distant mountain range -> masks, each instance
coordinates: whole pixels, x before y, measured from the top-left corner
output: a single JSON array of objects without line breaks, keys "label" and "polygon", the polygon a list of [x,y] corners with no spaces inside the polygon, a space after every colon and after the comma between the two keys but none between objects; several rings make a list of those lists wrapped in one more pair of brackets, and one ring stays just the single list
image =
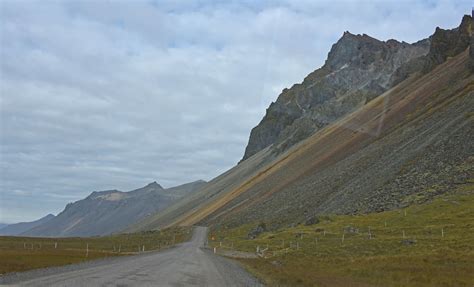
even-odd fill
[{"label": "distant mountain range", "polygon": [[[128,226],[153,214],[174,202],[176,200],[186,195],[191,194],[207,183],[201,180],[174,187],[165,189],[156,182],[151,183],[144,187],[127,192],[112,190],[94,192],[84,199],[67,205],[65,209],[55,217],[51,215],[34,222],[11,225],[2,229],[8,231],[13,230],[15,235],[30,236],[61,237],[78,236],[93,236],[110,234],[115,232],[119,232]],[[13,234],[11,231],[9,235]]]},{"label": "distant mountain range", "polygon": [[474,127],[473,118],[474,96],[474,27],[472,17],[465,14],[458,28],[448,30],[437,28],[432,36],[413,44],[399,42],[395,40],[381,41],[366,35],[356,35],[346,32],[332,48],[323,67],[309,74],[301,83],[282,91],[275,103],[271,104],[261,122],[252,130],[244,156],[239,164],[212,180],[196,193],[182,198],[175,203],[129,228],[132,232],[173,225],[186,225],[237,226],[247,223],[266,222],[270,229],[304,222],[309,218],[322,214],[355,214],[381,211],[403,207],[410,204],[428,201],[438,195],[453,191],[458,185],[470,181],[474,172]]},{"label": "distant mountain range", "polygon": [[49,214],[37,220],[30,222],[22,222],[14,224],[6,224],[2,227],[0,229],[0,235],[6,235],[10,236],[15,235],[19,235],[35,227],[45,223],[54,218],[55,216],[51,214]]}]

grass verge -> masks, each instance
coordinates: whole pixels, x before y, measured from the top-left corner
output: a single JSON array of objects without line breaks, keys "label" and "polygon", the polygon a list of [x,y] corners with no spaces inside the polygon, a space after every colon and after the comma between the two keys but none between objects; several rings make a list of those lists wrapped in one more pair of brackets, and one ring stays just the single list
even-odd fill
[{"label": "grass verge", "polygon": [[319,223],[309,226],[298,226],[260,234],[255,240],[247,239],[247,234],[256,224],[251,224],[232,229],[221,229],[210,234],[210,245],[219,248],[231,248],[242,251],[255,252],[259,249],[262,258],[252,259],[239,259],[249,270],[272,286],[474,286],[474,198],[472,183],[467,186],[463,186],[464,194],[442,196],[429,203],[411,206],[405,209],[355,216],[325,216],[319,218]]},{"label": "grass verge", "polygon": [[0,274],[25,271],[33,269],[71,264],[105,257],[130,255],[145,251],[158,250],[169,247],[176,243],[180,243],[189,239],[191,234],[189,228],[172,228],[160,231],[150,231],[138,233],[122,234],[99,237],[50,238],[17,237],[11,236],[0,236]]}]

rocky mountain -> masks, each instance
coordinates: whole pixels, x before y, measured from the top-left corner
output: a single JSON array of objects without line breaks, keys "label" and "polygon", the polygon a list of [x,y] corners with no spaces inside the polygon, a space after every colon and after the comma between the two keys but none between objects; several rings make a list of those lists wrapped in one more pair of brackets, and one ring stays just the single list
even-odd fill
[{"label": "rocky mountain", "polygon": [[47,215],[35,221],[29,222],[23,222],[12,224],[7,225],[0,228],[0,235],[9,235],[7,236],[19,235],[35,227],[46,223],[55,217],[54,215],[50,214]]},{"label": "rocky mountain", "polygon": [[77,236],[87,236],[104,235],[121,231],[129,225],[141,220],[167,206],[179,198],[192,193],[206,184],[203,180],[194,182],[171,188],[165,189],[156,182],[151,183],[144,187],[127,192],[123,192],[116,190],[112,190],[93,192],[86,198],[73,203],[68,204],[64,210],[54,218],[21,234],[25,236],[50,236],[54,237]]},{"label": "rocky mountain", "polygon": [[[204,224],[214,226],[236,226],[245,223],[265,221],[270,228],[301,222],[321,214],[349,214],[379,211],[403,207],[412,203],[428,201],[440,194],[455,191],[465,183],[473,180],[474,168],[474,130],[472,106],[474,108],[473,40],[472,16],[464,16],[460,26],[450,30],[437,29],[431,38],[414,44],[401,43],[394,41],[381,42],[364,35],[353,35],[346,33],[333,47],[324,66],[308,76],[303,82],[283,92],[267,111],[265,118],[252,132],[248,152],[241,163],[211,181],[193,196],[181,200],[137,225],[139,230],[175,225]],[[400,51],[407,48],[410,53]]]},{"label": "rocky mountain", "polygon": [[365,34],[361,35],[355,35],[345,31],[343,36],[333,45],[323,66],[308,75],[302,83],[293,85],[290,89],[284,89],[275,102],[271,104],[262,120],[251,132],[248,144],[246,148],[243,161],[269,145],[273,145],[275,151],[280,152],[284,150],[345,115],[355,110],[386,91],[394,85],[398,69],[408,62],[421,56],[427,55],[430,49],[430,39],[425,39],[413,44],[392,40],[380,41]]}]

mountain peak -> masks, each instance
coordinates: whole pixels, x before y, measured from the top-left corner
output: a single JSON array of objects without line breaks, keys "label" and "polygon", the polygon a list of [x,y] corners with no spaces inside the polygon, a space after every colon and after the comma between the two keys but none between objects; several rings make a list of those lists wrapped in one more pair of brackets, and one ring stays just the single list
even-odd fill
[{"label": "mountain peak", "polygon": [[155,181],[152,182],[145,186],[147,188],[163,189],[163,187]]},{"label": "mountain peak", "polygon": [[332,47],[328,55],[325,65],[332,71],[339,69],[343,66],[350,63],[358,58],[364,57],[370,59],[373,54],[378,51],[382,50],[385,44],[381,41],[371,37],[367,34],[357,35],[353,34],[348,31],[345,31],[342,36]]}]

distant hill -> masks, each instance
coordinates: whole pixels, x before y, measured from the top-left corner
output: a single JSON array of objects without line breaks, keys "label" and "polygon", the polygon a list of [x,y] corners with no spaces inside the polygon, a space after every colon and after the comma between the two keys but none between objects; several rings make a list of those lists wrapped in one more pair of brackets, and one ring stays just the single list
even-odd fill
[{"label": "distant hill", "polygon": [[35,227],[45,223],[49,221],[55,217],[54,215],[50,214],[47,215],[35,221],[29,222],[22,222],[14,224],[6,225],[0,228],[0,235],[8,235],[10,236],[15,235],[19,235]]},{"label": "distant hill", "polygon": [[23,236],[41,236],[54,237],[77,236],[89,236],[104,235],[120,231],[129,225],[150,215],[169,205],[177,199],[192,193],[206,184],[203,180],[194,182],[171,188],[165,189],[156,182],[151,183],[142,188],[127,192],[123,192],[116,190],[110,190],[91,193],[87,198],[68,204],[64,210],[53,219],[47,222],[22,233]]},{"label": "distant hill", "polygon": [[323,214],[352,214],[384,211],[431,200],[436,196],[454,190],[457,185],[470,181],[474,172],[474,127],[473,118],[474,96],[474,42],[472,16],[465,15],[457,28],[448,30],[437,28],[432,36],[414,44],[401,43],[394,40],[383,42],[364,35],[344,34],[331,50],[324,66],[307,76],[302,83],[285,90],[269,108],[262,122],[252,131],[244,159],[236,166],[212,180],[200,191],[179,201],[136,225],[136,231],[172,225],[205,225],[238,226],[245,223],[264,221],[275,227],[304,222],[313,216]]}]

